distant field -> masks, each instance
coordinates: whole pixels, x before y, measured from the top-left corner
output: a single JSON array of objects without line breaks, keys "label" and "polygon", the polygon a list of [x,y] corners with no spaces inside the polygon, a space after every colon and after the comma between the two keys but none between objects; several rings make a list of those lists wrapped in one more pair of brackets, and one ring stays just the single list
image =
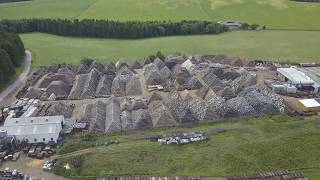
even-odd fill
[{"label": "distant field", "polygon": [[34,0],[30,2],[3,4],[0,5],[0,18],[46,18],[50,17],[57,18],[76,18],[111,19],[124,21],[131,20],[171,20],[175,21],[188,19],[205,20],[213,20],[217,21],[231,19],[264,25],[270,28],[311,29],[320,29],[320,23],[318,23],[320,18],[320,3],[299,3],[287,0],[66,0]]},{"label": "distant field", "polygon": [[316,62],[320,63],[320,54],[319,50],[320,44],[320,32],[300,31],[240,31],[238,32],[232,32],[219,35],[187,36],[179,36],[138,40],[122,40],[102,39],[80,38],[71,38],[51,35],[38,33],[26,34],[21,35],[26,48],[31,49],[34,57],[33,66],[48,65],[54,63],[79,63],[80,59],[84,57],[90,57],[99,59],[103,62],[110,60],[115,60],[119,58],[125,58],[129,60],[136,58],[140,59],[148,55],[153,54],[159,50],[166,54],[178,52],[189,54],[211,54],[224,53],[233,56],[239,56],[244,58],[259,59],[265,59],[274,61],[307,62]]},{"label": "distant field", "polygon": [[90,5],[97,0],[33,0],[31,1],[11,3],[0,4],[0,18],[2,19],[6,18],[13,19],[36,18],[74,18],[78,16],[87,9]]},{"label": "distant field", "polygon": [[[264,172],[288,169],[291,170],[302,171],[307,175],[310,180],[318,180],[320,173],[320,144],[319,119],[315,117],[308,117],[304,118],[296,117],[291,117],[284,115],[277,115],[238,121],[236,122],[227,122],[196,125],[190,128],[165,128],[133,133],[126,135],[97,136],[94,140],[86,141],[81,140],[79,136],[71,137],[66,137],[62,146],[59,147],[59,152],[63,153],[74,152],[63,156],[66,160],[71,158],[79,159],[79,155],[83,155],[83,162],[75,164],[80,168],[76,169],[72,166],[71,175],[93,176],[144,175],[164,176],[168,175],[172,176],[177,175],[223,176],[238,175],[257,172]],[[144,138],[156,134],[167,134],[171,132],[178,131],[190,132],[199,130],[208,132],[210,139],[209,141],[185,145],[161,145],[156,142],[150,142]],[[96,142],[104,143],[112,140],[118,140],[121,144],[92,148]],[[226,129],[228,131],[221,134],[215,135],[213,129],[218,128]],[[63,169],[57,170],[56,173],[63,174]],[[65,165],[62,160],[58,167]],[[87,150],[78,151],[85,148]]]}]

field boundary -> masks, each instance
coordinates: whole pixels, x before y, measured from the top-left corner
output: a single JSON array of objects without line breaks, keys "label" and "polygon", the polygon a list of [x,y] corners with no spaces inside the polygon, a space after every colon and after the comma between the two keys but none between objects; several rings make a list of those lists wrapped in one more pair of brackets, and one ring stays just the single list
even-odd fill
[{"label": "field boundary", "polygon": [[81,19],[79,17],[89,9],[91,9],[89,8],[98,2],[96,1],[98,1],[100,0],[95,0],[95,2],[94,2],[90,4],[82,11],[77,15],[76,15],[72,18],[70,19]]}]

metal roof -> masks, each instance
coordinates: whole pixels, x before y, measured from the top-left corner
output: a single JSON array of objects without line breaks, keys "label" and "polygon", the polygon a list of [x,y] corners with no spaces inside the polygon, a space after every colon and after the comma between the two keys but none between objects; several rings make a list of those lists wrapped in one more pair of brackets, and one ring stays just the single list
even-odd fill
[{"label": "metal roof", "polygon": [[277,69],[278,73],[282,74],[284,76],[291,81],[292,84],[297,85],[299,84],[308,86],[306,85],[312,86],[315,82],[308,76],[304,73],[292,67],[290,68],[279,68]]},{"label": "metal roof", "polygon": [[311,78],[313,80],[316,82],[320,83],[320,67],[304,67],[302,68],[298,68],[299,71],[301,71]]},{"label": "metal roof", "polygon": [[21,126],[23,125],[15,126],[5,126],[0,128],[1,130],[5,130],[10,135],[18,136],[25,135],[31,135],[50,134],[59,134],[61,130],[61,125],[57,124],[46,124],[42,125],[33,125]]},{"label": "metal roof", "polygon": [[64,117],[62,116],[44,116],[42,117],[30,117],[12,118],[7,118],[4,124],[4,126],[19,126],[36,125],[55,124],[60,124],[64,122]]},{"label": "metal roof", "polygon": [[0,128],[0,130],[5,130],[10,135],[12,135],[19,136],[24,135],[55,134],[59,134],[62,128],[62,124],[60,123],[64,122],[64,117],[62,116],[49,116],[45,117],[37,117],[17,118],[10,118],[5,121],[4,126]]},{"label": "metal roof", "polygon": [[315,99],[302,99],[298,101],[300,101],[300,103],[302,103],[305,107],[309,108],[316,107],[320,107],[320,106],[319,102]]}]

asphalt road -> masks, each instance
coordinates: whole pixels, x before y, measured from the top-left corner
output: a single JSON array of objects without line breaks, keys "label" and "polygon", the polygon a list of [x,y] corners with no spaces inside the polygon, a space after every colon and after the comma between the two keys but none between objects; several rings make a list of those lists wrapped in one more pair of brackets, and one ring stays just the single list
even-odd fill
[{"label": "asphalt road", "polygon": [[25,66],[22,72],[16,80],[8,87],[3,91],[1,92],[0,97],[0,103],[8,96],[19,88],[23,84],[26,79],[31,66],[32,56],[31,52],[27,50],[25,52],[25,57],[26,63],[25,61]]}]

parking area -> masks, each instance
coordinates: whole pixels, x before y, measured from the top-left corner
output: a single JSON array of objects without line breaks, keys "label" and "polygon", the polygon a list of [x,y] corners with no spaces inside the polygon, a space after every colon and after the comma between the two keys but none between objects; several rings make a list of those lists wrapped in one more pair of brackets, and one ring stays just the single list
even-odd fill
[{"label": "parking area", "polygon": [[26,175],[33,176],[35,176],[43,180],[65,180],[67,179],[53,174],[53,173],[43,171],[42,168],[43,164],[47,159],[40,160],[38,159],[34,159],[30,158],[23,154],[22,154],[18,160],[16,161],[7,161],[2,163],[0,167],[0,170],[5,170],[6,168],[15,169],[16,169]]}]

